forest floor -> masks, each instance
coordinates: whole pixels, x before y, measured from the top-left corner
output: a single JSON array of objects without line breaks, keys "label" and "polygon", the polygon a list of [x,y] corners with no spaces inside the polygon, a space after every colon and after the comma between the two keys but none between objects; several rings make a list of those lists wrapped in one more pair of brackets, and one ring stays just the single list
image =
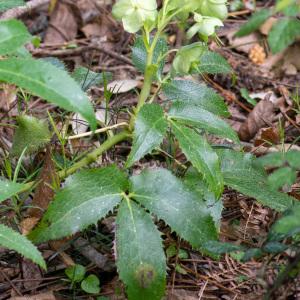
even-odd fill
[{"label": "forest floor", "polygon": [[[210,48],[224,56],[233,68],[235,79],[231,75],[196,77],[199,81],[203,80],[225,98],[231,114],[229,122],[238,133],[245,150],[258,156],[276,151],[282,147],[300,150],[299,134],[300,128],[299,114],[295,113],[295,96],[300,80],[299,64],[300,40],[281,53],[272,55],[266,42],[266,27],[241,39],[234,37],[235,32],[245,23],[252,12],[247,5],[232,13],[218,33],[221,43],[210,42]],[[32,34],[40,36],[42,41],[39,48],[30,50],[35,57],[55,57],[63,61],[69,71],[81,65],[95,72],[110,72],[113,78],[109,85],[113,90],[109,113],[112,125],[126,120],[126,109],[138,103],[136,91],[141,86],[143,78],[131,64],[130,49],[134,41],[133,36],[123,31],[122,27],[111,15],[111,0],[62,0],[49,13],[48,4],[40,6],[20,16]],[[114,267],[113,243],[114,219],[113,214],[93,228],[67,239],[42,245],[40,249],[48,263],[48,269],[45,273],[32,263],[17,256],[11,251],[0,249],[0,299],[34,299],[38,300],[67,299],[96,299],[78,290],[70,290],[64,271],[66,267],[76,263],[84,265],[99,276],[101,283],[101,295],[113,299],[125,299],[123,286]],[[243,263],[229,254],[223,255],[218,262],[191,249],[188,244],[176,237],[164,224],[160,224],[165,236],[164,240],[168,255],[168,297],[175,300],[218,299],[262,299],[266,289],[273,287],[273,299],[300,299],[300,278],[295,278],[280,286],[273,285],[282,267],[290,261],[290,254],[284,252],[277,255],[269,255]],[[224,207],[220,235],[221,240],[259,248],[265,240],[270,227],[278,216],[276,212],[233,190],[227,188],[222,197]],[[20,109],[14,87],[7,86],[0,93],[0,150],[0,156],[10,149],[13,137],[13,127],[1,126],[2,122],[12,124]],[[63,128],[67,123],[75,136],[88,131],[88,125],[76,114],[69,119],[54,106],[33,97],[27,104],[32,114],[45,119],[49,110],[57,124],[57,128]],[[29,174],[38,165],[42,167],[41,178],[46,181],[54,167],[49,158],[50,152],[61,153],[59,142],[54,139],[48,148],[26,162]],[[73,159],[89,149],[97,147],[103,140],[99,139],[84,139],[76,138],[69,140],[66,148],[67,156]],[[96,164],[101,165],[125,160],[128,153],[128,145],[123,143],[101,157]],[[103,88],[93,85],[87,92],[96,105],[98,118],[103,120],[105,113],[101,103],[104,98]],[[184,43],[183,32],[174,24],[168,27],[168,42],[171,47],[178,47]],[[135,165],[135,173],[147,166],[154,167],[163,163],[154,157],[148,156]],[[42,189],[34,194],[35,201],[53,197],[51,191]],[[299,184],[295,183],[287,192],[300,200]],[[258,6],[271,6],[273,1],[256,1]],[[2,217],[15,219],[14,213],[0,212]],[[20,222],[20,228],[26,231],[27,224]],[[183,159],[179,152],[177,160]],[[219,139],[214,143],[223,143]]]}]

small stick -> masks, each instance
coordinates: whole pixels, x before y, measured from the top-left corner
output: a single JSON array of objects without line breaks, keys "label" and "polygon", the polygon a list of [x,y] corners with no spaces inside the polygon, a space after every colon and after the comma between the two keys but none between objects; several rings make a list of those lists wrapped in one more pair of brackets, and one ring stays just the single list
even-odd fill
[{"label": "small stick", "polygon": [[105,132],[109,130],[123,126],[127,126],[129,125],[125,122],[121,122],[123,123],[120,123],[110,126],[93,131],[86,132],[81,134],[70,136],[66,139],[71,140],[72,140],[81,138],[89,136],[95,134]]},{"label": "small stick", "polygon": [[34,0],[27,2],[26,5],[13,8],[8,10],[1,15],[0,19],[4,20],[5,19],[19,18],[20,17],[34,9],[38,7],[49,3],[51,1],[49,0]]}]

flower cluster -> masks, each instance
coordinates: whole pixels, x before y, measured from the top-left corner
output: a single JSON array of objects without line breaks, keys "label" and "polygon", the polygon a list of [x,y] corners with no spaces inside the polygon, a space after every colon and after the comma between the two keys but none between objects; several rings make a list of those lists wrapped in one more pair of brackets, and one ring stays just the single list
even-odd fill
[{"label": "flower cluster", "polygon": [[159,14],[157,11],[157,5],[156,0],[118,0],[113,9],[113,14],[115,18],[122,21],[125,30],[131,33],[135,33],[144,27],[148,28],[151,27],[157,23],[157,19],[163,14],[167,14],[167,16],[163,15],[163,17],[176,17],[182,19],[187,19],[190,13],[194,13],[195,24],[188,30],[187,37],[190,38],[199,33],[203,38],[213,35],[215,32],[215,28],[219,26],[223,26],[222,20],[224,20],[227,16],[226,0],[163,0],[163,9]]}]

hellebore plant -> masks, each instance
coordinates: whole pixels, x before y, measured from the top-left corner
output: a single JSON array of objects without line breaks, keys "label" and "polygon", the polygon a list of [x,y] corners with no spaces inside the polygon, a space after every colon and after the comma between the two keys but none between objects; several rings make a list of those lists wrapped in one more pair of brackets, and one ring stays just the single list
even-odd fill
[{"label": "hellebore plant", "polygon": [[[231,68],[223,57],[209,50],[206,42],[227,15],[226,3],[220,0],[164,0],[159,11],[155,0],[118,0],[113,8],[113,15],[123,23],[124,29],[131,33],[137,33],[132,51],[132,60],[138,71],[144,73],[144,81],[136,105],[129,114],[130,119],[125,130],[109,131],[106,139],[101,145],[70,166],[61,168],[57,173],[57,177],[65,181],[64,187],[59,189],[40,222],[29,234],[27,239],[1,224],[0,244],[15,250],[44,267],[45,263],[38,251],[29,240],[36,244],[69,236],[94,224],[111,213],[116,213],[116,263],[120,278],[124,282],[129,300],[161,300],[165,293],[166,279],[166,261],[161,234],[156,225],[156,220],[162,220],[180,237],[190,243],[192,247],[217,258],[212,242],[217,242],[222,209],[221,197],[225,184],[279,211],[283,211],[295,203],[292,199],[268,186],[267,174],[253,165],[254,157],[229,149],[216,149],[207,141],[207,134],[213,134],[239,146],[238,136],[224,119],[230,115],[221,97],[203,83],[179,78],[180,76],[225,73],[231,73]],[[0,32],[7,32],[6,42],[0,41],[0,55],[7,56],[0,61],[0,80],[20,86],[28,91],[69,111],[80,113],[90,124],[92,130],[96,130],[96,120],[89,99],[72,77],[65,71],[48,62],[18,55],[18,49],[31,39],[25,27],[19,21],[0,21]],[[165,38],[165,30],[171,22],[182,22],[193,15],[196,23],[187,29],[187,38],[193,38],[198,33],[201,40],[170,51]],[[122,170],[115,165],[93,169],[85,168],[113,146],[126,140],[132,141],[131,150]],[[130,176],[132,166],[148,154],[166,158],[168,168],[146,169],[138,175]],[[32,189],[35,182],[20,183],[0,179],[0,201]],[[16,145],[12,148],[24,151],[37,134],[32,129],[40,120],[20,116],[20,125],[15,134],[19,136],[31,136],[30,140],[23,140],[21,149]],[[40,128],[33,150],[40,148],[49,140],[49,131],[42,126],[35,126]],[[164,71],[165,63],[171,52],[177,52],[168,71]],[[187,160],[180,162],[174,157],[179,147]],[[163,94],[166,100],[160,105],[158,94]],[[152,93],[152,84],[156,82],[156,91]],[[1,236],[11,236],[11,241],[1,238]],[[16,57],[10,56],[13,52]],[[13,143],[18,144],[18,139]]]}]

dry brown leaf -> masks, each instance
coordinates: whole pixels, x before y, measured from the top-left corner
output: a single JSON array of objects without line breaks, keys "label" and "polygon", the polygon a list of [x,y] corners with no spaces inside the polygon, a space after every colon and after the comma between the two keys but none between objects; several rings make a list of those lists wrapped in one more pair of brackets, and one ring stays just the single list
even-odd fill
[{"label": "dry brown leaf", "polygon": [[71,5],[58,1],[55,8],[51,15],[49,25],[46,32],[44,42],[47,44],[52,44],[63,43],[75,39],[78,30],[77,21],[76,17]]},{"label": "dry brown leaf", "polygon": [[260,129],[256,137],[254,142],[254,146],[261,146],[259,145],[269,146],[278,144],[280,141],[280,137],[278,129],[274,127],[270,127],[268,128],[264,128]]},{"label": "dry brown leaf", "polygon": [[178,289],[174,289],[173,292],[168,295],[168,299],[171,300],[198,300],[198,297],[197,292],[189,291],[190,290]]},{"label": "dry brown leaf", "polygon": [[28,211],[28,215],[32,217],[41,218],[43,214],[43,211],[47,209],[48,205],[54,196],[54,191],[52,187],[53,183],[58,180],[55,170],[55,166],[52,160],[51,155],[51,151],[50,147],[47,147],[43,168],[42,169],[38,179],[39,183],[34,194],[33,199],[31,205],[38,208],[30,208]]},{"label": "dry brown leaf", "polygon": [[[140,82],[138,80],[126,79],[124,80],[117,80],[112,82],[107,85],[107,89],[111,91],[114,94],[126,93],[127,92],[137,87],[138,87]],[[101,88],[100,90],[105,90]]]},{"label": "dry brown leaf", "polygon": [[275,118],[275,112],[276,106],[270,101],[266,97],[265,99],[260,101],[254,108],[250,114],[249,114],[247,119],[241,126],[238,133],[239,136],[242,141],[249,141],[256,135],[259,130],[260,129],[264,127],[268,127],[271,125]]},{"label": "dry brown leaf", "polygon": [[25,279],[33,279],[31,280],[25,281],[24,280],[23,285],[25,289],[29,289],[32,291],[36,291],[36,290],[42,282],[43,275],[38,265],[37,265],[31,261],[26,259],[22,259],[21,268],[22,266],[22,277]]},{"label": "dry brown leaf", "polygon": [[260,32],[266,36],[268,36],[269,33],[274,24],[276,23],[278,19],[274,17],[271,17],[267,19],[266,22],[263,23],[260,28]]}]

